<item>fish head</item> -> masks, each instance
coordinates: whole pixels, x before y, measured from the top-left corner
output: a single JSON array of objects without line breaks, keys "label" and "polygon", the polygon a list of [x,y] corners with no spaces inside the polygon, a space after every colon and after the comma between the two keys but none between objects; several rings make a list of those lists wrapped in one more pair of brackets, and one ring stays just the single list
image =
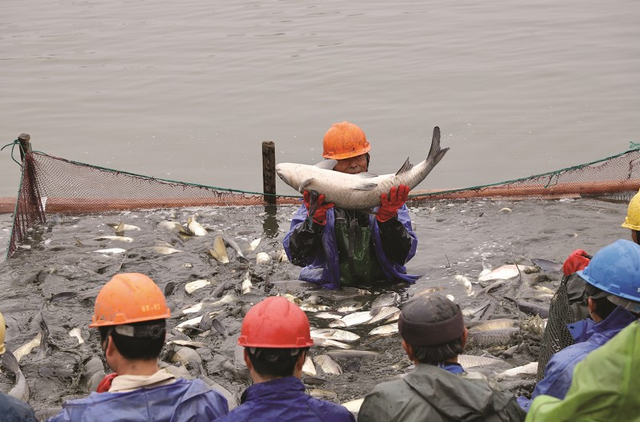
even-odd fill
[{"label": "fish head", "polygon": [[298,175],[297,177],[298,169],[299,165],[294,163],[278,163],[275,169],[278,176],[288,185],[292,187],[297,190],[297,186],[299,186]]}]

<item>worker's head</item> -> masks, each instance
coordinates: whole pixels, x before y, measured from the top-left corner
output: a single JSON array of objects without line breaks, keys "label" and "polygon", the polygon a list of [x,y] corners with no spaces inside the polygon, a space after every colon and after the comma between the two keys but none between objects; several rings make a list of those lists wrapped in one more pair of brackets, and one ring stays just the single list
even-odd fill
[{"label": "worker's head", "polygon": [[[591,302],[590,309],[595,302],[594,312],[602,319],[606,318],[617,304],[636,314],[640,314],[640,245],[626,240],[618,240],[599,250],[593,257],[585,269],[576,273],[587,282],[586,295]],[[608,305],[606,301],[613,303]]]},{"label": "worker's head", "polygon": [[92,322],[88,327],[99,328],[103,350],[107,347],[110,338],[119,352],[124,358],[131,360],[143,360],[156,359],[159,355],[164,344],[166,333],[166,319],[170,317],[170,311],[166,304],[164,295],[157,285],[147,276],[137,273],[122,273],[114,276],[101,290],[96,299]]},{"label": "worker's head", "polygon": [[0,356],[4,354],[6,350],[4,342],[5,338],[6,326],[4,317],[1,312],[0,315]]},{"label": "worker's head", "polygon": [[407,302],[402,308],[398,325],[400,334],[403,340],[403,347],[412,361],[436,365],[454,358],[463,352],[467,336],[467,331],[465,327],[462,312],[459,306],[442,295],[437,294],[417,295]]},{"label": "worker's head", "polygon": [[323,141],[323,158],[338,160],[334,170],[346,173],[355,174],[367,171],[370,159],[369,152],[371,147],[364,133],[360,127],[352,123],[344,121],[344,122],[333,124],[329,130],[325,133]]},{"label": "worker's head", "polygon": [[299,377],[308,348],[314,344],[310,336],[310,325],[306,314],[296,305],[283,297],[276,296],[266,298],[251,308],[247,313],[243,321],[238,344],[245,348],[245,361],[253,376],[254,370],[261,379],[274,379],[294,375]]},{"label": "worker's head", "polygon": [[631,230],[631,234],[632,240],[636,243],[640,244],[640,191],[636,193],[629,203],[628,208],[627,215],[624,222],[621,226],[627,228]]}]

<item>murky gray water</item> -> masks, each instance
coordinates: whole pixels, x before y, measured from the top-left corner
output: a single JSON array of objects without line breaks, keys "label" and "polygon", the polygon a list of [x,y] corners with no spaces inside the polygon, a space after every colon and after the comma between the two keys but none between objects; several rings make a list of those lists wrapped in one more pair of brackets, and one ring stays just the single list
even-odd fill
[{"label": "murky gray water", "polygon": [[[604,158],[625,150],[631,141],[640,142],[640,44],[640,3],[634,0],[509,1],[400,2],[216,1],[39,0],[36,4],[17,0],[4,0],[0,8],[0,138],[9,143],[22,132],[31,133],[34,148],[64,158],[162,178],[254,191],[261,191],[261,141],[275,140],[278,160],[311,163],[319,160],[322,135],[333,122],[350,119],[363,127],[373,146],[372,172],[394,173],[408,155],[416,162],[425,157],[433,125],[442,127],[444,144],[452,150],[420,189],[472,186],[517,178]],[[20,172],[5,149],[0,155],[0,196],[16,196]],[[290,188],[280,183],[279,192],[294,193]]]},{"label": "murky gray water", "polygon": [[[45,321],[50,332],[45,347],[24,356],[20,363],[31,390],[30,404],[38,411],[59,406],[62,401],[88,394],[87,361],[100,353],[96,330],[87,329],[98,290],[118,271],[147,273],[165,290],[172,313],[170,328],[203,313],[183,314],[183,310],[202,301],[214,301],[228,294],[236,298],[234,302],[216,308],[222,329],[186,330],[187,338],[205,344],[197,346],[198,357],[184,365],[172,363],[181,347],[168,344],[161,360],[187,376],[206,376],[238,395],[248,384],[242,361],[237,359],[235,346],[242,318],[251,305],[267,295],[288,293],[307,302],[312,298],[333,310],[346,303],[359,302],[368,310],[380,291],[369,293],[348,289],[338,292],[323,291],[296,281],[300,268],[274,260],[263,266],[254,262],[258,251],[277,256],[295,206],[280,206],[275,214],[258,207],[231,207],[127,212],[122,214],[74,217],[51,216],[46,226],[33,231],[30,240],[14,257],[0,264],[0,302],[8,325],[6,345],[12,352],[38,335]],[[562,262],[573,249],[582,248],[592,253],[618,238],[629,238],[629,231],[620,227],[627,204],[589,200],[529,201],[437,201],[410,210],[419,241],[418,254],[407,265],[409,272],[424,275],[414,286],[389,286],[404,299],[424,290],[453,295],[465,310],[475,308],[491,300],[496,304],[490,317],[505,317],[526,322],[531,317],[521,312],[505,296],[547,305],[551,296],[533,288],[555,290],[561,275],[556,272],[547,273],[548,281],[534,281],[537,274],[525,275],[487,295],[477,295],[484,286],[476,281],[484,267],[495,268],[516,262],[528,266],[533,258]],[[344,372],[341,376],[321,374],[307,380],[309,389],[339,403],[364,396],[377,383],[406,372],[409,364],[401,349],[398,334],[384,337],[368,334],[380,323],[346,328],[362,337],[351,344],[352,349],[378,352],[374,358],[335,357]],[[514,367],[534,360],[540,337],[524,330],[502,347],[473,347],[466,352],[496,356]],[[182,239],[157,227],[161,221],[172,219],[183,223],[197,211],[201,224],[211,230],[206,236]],[[250,263],[240,262],[230,248],[230,264],[218,264],[207,252],[218,233],[235,240],[244,251]],[[141,229],[125,233],[134,239],[129,243],[95,239],[114,232],[108,224],[123,221]],[[501,386],[515,393],[522,391],[522,382],[531,387],[531,378],[501,379]],[[186,282],[207,278],[213,284],[188,295],[185,291]],[[166,242],[181,252],[162,256],[151,248],[159,242]],[[239,287],[248,270],[255,289],[243,296]],[[455,275],[463,275],[473,282],[474,295],[470,296]],[[317,328],[327,327],[331,320],[317,318],[309,311],[312,324]],[[5,374],[0,377],[0,389],[8,391],[13,379]],[[114,247],[126,249],[124,253],[112,255],[94,251]],[[318,347],[310,349],[313,357],[337,349]],[[507,346],[522,345],[513,355],[502,355]],[[83,344],[68,333],[79,326]],[[248,245],[257,238],[262,239],[256,250],[248,251]]]}]

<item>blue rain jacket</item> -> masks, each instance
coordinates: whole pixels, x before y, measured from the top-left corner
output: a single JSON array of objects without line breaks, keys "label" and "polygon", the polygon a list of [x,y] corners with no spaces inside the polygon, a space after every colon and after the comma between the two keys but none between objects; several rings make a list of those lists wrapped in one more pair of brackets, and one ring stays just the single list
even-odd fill
[{"label": "blue rain jacket", "polygon": [[241,405],[233,410],[226,416],[216,420],[216,422],[232,422],[249,421],[272,422],[355,422],[353,415],[343,406],[330,402],[316,399],[306,394],[304,385],[300,379],[290,376],[252,385],[243,394]]},{"label": "blue rain jacket", "polygon": [[[333,289],[340,289],[340,266],[335,231],[335,216],[334,209],[332,208],[327,211],[325,227],[322,234],[322,250],[311,258],[311,264],[303,268],[298,279],[322,285],[326,288]],[[420,276],[406,274],[406,268],[388,259],[383,251],[381,236],[376,216],[372,214],[369,218],[369,225],[372,230],[374,246],[380,267],[389,281],[414,283]],[[417,248],[417,237],[412,229],[408,208],[404,204],[398,211],[397,216],[398,220],[405,228],[413,240],[405,262],[409,261],[415,255]],[[287,256],[291,261],[291,253],[289,239],[294,229],[299,225],[304,223],[308,216],[307,208],[303,204],[293,217],[289,231],[282,242]]]},{"label": "blue rain jacket", "polygon": [[590,319],[586,319],[568,325],[569,330],[577,343],[555,353],[546,365],[544,378],[537,384],[530,399],[519,397],[518,402],[524,410],[528,410],[531,402],[537,395],[547,395],[563,400],[571,385],[575,366],[585,358],[589,353],[603,345],[623,329],[636,320],[633,314],[621,307],[617,307],[608,317],[599,323],[595,323]]},{"label": "blue rain jacket", "polygon": [[174,383],[153,388],[142,388],[130,392],[112,393],[92,393],[86,398],[69,401],[63,404],[63,410],[56,416],[46,422],[94,422],[115,421],[138,422],[209,422],[228,413],[228,407],[226,399],[206,385],[203,381],[198,379],[191,381],[179,379]]},{"label": "blue rain jacket", "polygon": [[0,393],[0,420],[4,422],[36,422],[38,421],[33,410],[29,405],[6,394]]}]

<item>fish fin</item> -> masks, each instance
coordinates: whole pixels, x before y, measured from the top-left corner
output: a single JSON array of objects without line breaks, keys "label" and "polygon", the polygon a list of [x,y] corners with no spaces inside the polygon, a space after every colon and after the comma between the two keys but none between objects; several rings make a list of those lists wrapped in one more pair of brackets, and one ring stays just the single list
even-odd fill
[{"label": "fish fin", "polygon": [[308,178],[301,182],[298,188],[298,192],[302,192],[301,193],[305,190],[306,190],[306,187],[313,183],[315,180],[315,178]]},{"label": "fish fin", "polygon": [[433,160],[434,164],[432,165],[435,166],[441,160],[449,149],[449,148],[440,149],[440,141],[441,135],[439,127],[435,125],[433,132],[432,140],[432,144],[428,155],[427,160]]},{"label": "fish fin", "polygon": [[374,189],[378,186],[378,184],[369,182],[368,183],[364,182],[366,183],[361,183],[352,187],[353,190],[364,191],[370,191]]},{"label": "fish fin", "polygon": [[396,173],[396,176],[409,171],[413,168],[413,164],[410,163],[409,158],[407,158],[401,167]]},{"label": "fish fin", "polygon": [[318,162],[315,166],[321,169],[329,170],[333,170],[338,161],[334,159],[329,159]]},{"label": "fish fin", "polygon": [[121,221],[117,227],[115,229],[115,235],[118,236],[124,236],[125,228],[125,226],[124,221]]}]

